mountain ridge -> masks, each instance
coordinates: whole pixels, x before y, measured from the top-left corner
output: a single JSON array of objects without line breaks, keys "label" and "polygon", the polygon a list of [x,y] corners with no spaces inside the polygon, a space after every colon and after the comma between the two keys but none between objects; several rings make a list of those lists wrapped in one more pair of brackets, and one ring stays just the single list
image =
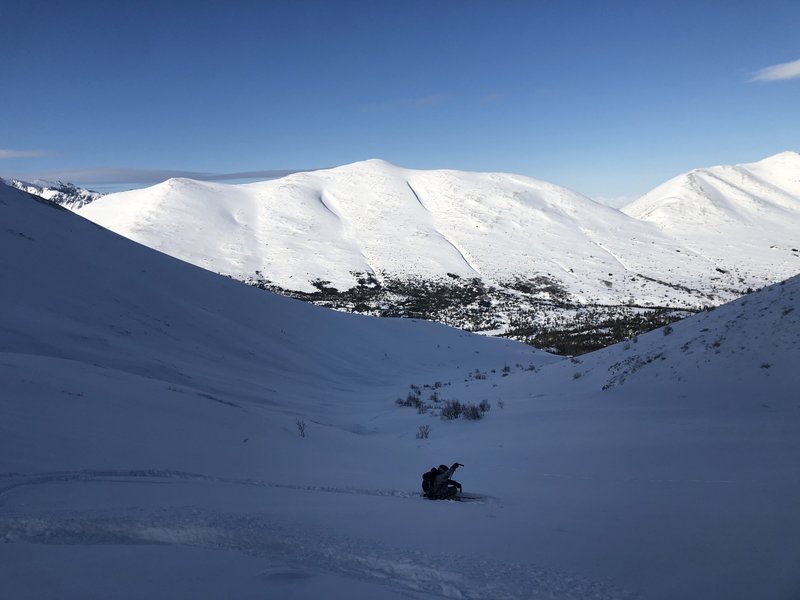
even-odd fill
[{"label": "mountain ridge", "polygon": [[[339,290],[351,288],[357,278],[351,274],[367,272],[380,279],[384,275],[441,277],[451,272],[463,277],[479,276],[494,284],[510,281],[520,276],[560,275],[569,292],[580,302],[621,303],[624,275],[642,274],[656,280],[660,274],[652,262],[667,262],[682,272],[684,288],[696,289],[709,272],[682,256],[668,256],[687,250],[654,227],[555,184],[515,175],[448,170],[424,171],[405,169],[374,159],[329,170],[295,174],[274,181],[235,185],[172,179],[151,188],[111,195],[81,210],[80,214],[146,244],[210,269],[245,280],[259,271],[276,286],[303,292],[313,292],[312,280],[320,278]],[[213,239],[195,234],[209,225],[223,231]],[[654,302],[665,290],[658,285],[641,303]],[[610,293],[606,273],[617,275],[617,289]],[[673,299],[692,306],[703,305],[697,298]],[[653,260],[638,260],[647,249]],[[718,265],[727,272],[734,266]],[[583,287],[575,281],[592,282]],[[729,288],[737,282],[730,277]]]},{"label": "mountain ridge", "polygon": [[[776,180],[778,188],[793,176],[794,154],[785,153],[750,166],[751,172],[729,167],[694,171],[663,184],[647,197],[620,211],[553,183],[515,174],[406,169],[376,158],[330,169],[297,173],[276,180],[235,185],[174,178],[147,189],[111,194],[81,209],[78,213],[123,235],[194,264],[265,288],[333,308],[382,316],[409,316],[434,320],[474,331],[505,335],[567,352],[578,351],[559,330],[598,339],[613,329],[627,335],[715,305],[799,272],[800,259],[791,240],[794,227],[800,228],[800,216],[771,201],[763,204],[761,212],[713,209],[731,193],[727,184],[712,198],[694,207],[694,226],[680,194],[702,194],[698,179],[734,175]],[[680,204],[672,212],[678,215],[665,223],[654,217],[671,204]],[[659,189],[677,192],[652,201]],[[780,231],[778,245],[768,239],[771,230]],[[751,219],[760,219],[761,228],[753,228]],[[734,225],[724,230],[722,216]],[[695,234],[681,236],[693,226]]]},{"label": "mountain ridge", "polygon": [[39,179],[31,182],[13,178],[7,179],[0,178],[0,182],[10,186],[53,202],[71,210],[75,211],[103,196],[103,194],[68,182],[43,180]]}]

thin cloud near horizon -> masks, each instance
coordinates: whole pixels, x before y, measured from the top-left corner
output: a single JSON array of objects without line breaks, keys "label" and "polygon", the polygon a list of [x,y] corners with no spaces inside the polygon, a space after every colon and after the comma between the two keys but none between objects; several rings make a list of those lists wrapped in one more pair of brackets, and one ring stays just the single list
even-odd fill
[{"label": "thin cloud near horizon", "polygon": [[794,61],[770,66],[760,69],[754,74],[750,81],[757,81],[766,82],[787,80],[800,78],[800,59]]},{"label": "thin cloud near horizon", "polygon": [[4,149],[0,149],[0,159],[30,158],[47,156],[49,153],[39,150],[26,150]]},{"label": "thin cloud near horizon", "polygon": [[157,169],[142,169],[123,167],[83,168],[82,169],[16,173],[13,177],[27,181],[36,180],[65,181],[81,185],[153,184],[172,178],[187,178],[206,181],[219,181],[243,179],[274,179],[300,172],[317,170],[321,168],[246,171],[226,173],[218,173]]}]

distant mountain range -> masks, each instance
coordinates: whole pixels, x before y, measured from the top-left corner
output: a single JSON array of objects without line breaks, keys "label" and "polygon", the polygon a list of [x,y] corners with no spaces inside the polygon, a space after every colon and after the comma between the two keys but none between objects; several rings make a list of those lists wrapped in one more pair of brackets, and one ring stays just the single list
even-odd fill
[{"label": "distant mountain range", "polygon": [[17,179],[4,179],[0,178],[0,182],[15,188],[51,201],[68,209],[75,211],[103,196],[102,193],[79,187],[71,183],[66,183],[58,181],[37,180],[33,182],[29,182]]},{"label": "distant mountain range", "polygon": [[378,315],[428,318],[472,330],[507,335],[570,353],[589,349],[727,300],[800,272],[800,155],[789,151],[751,164],[695,170],[670,180],[618,212],[561,186],[514,174],[410,170],[375,159],[322,171],[295,174],[276,180],[236,186],[176,178],[149,188],[108,195],[76,209],[79,214],[132,239],[202,267],[276,291],[335,308]]}]

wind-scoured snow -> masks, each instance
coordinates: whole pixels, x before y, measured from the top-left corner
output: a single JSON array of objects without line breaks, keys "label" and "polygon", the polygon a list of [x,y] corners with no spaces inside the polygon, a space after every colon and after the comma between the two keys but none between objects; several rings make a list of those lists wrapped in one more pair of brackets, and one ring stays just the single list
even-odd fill
[{"label": "wind-scoured snow", "polygon": [[[0,185],[0,390],[0,577],[8,597],[465,598],[788,599],[800,594],[800,519],[798,515],[800,447],[800,277],[787,281],[695,317],[577,359],[558,359],[518,344],[469,334],[427,322],[375,319],[332,312],[250,288],[133,243],[28,195]],[[443,398],[492,405],[482,420],[447,420],[395,404],[413,385]],[[465,464],[455,476],[478,502],[427,502],[417,495],[422,470],[455,460]],[[345,211],[329,195],[323,199],[332,215]],[[416,438],[420,425],[431,426],[429,438]],[[424,184],[411,182],[424,205]]]},{"label": "wind-scoured snow", "polygon": [[[326,281],[341,291],[355,286],[360,273],[382,277],[436,279],[451,274],[466,278],[478,277],[492,285],[513,287],[513,283],[542,277],[559,284],[576,303],[665,305],[699,307],[732,298],[749,286],[758,287],[796,273],[800,264],[787,263],[788,255],[754,265],[739,258],[751,250],[752,239],[731,240],[725,252],[710,253],[683,242],[674,232],[600,204],[571,190],[532,178],[500,173],[474,173],[448,170],[424,171],[401,168],[379,160],[370,160],[333,169],[296,174],[273,181],[236,185],[173,179],[147,189],[109,195],[81,209],[80,214],[127,237],[207,269],[245,280],[259,276],[284,289],[311,292],[315,280]],[[783,223],[800,224],[794,215]],[[712,218],[704,226],[712,229],[717,226]]]}]

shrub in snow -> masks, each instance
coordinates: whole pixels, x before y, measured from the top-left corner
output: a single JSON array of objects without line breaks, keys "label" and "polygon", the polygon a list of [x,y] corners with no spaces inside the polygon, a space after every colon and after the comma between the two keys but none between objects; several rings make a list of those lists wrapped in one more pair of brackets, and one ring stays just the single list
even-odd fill
[{"label": "shrub in snow", "polygon": [[663,332],[663,333],[665,336],[671,334],[673,331],[673,327],[669,325],[668,325],[664,327]]},{"label": "shrub in snow", "polygon": [[296,421],[296,425],[298,429],[299,436],[304,438],[306,434],[306,424],[304,420],[299,419]]},{"label": "shrub in snow", "polygon": [[473,378],[477,380],[482,380],[487,378],[486,374],[481,372],[479,369],[476,369],[472,375]]},{"label": "shrub in snow", "polygon": [[489,411],[491,407],[491,404],[485,399],[484,399],[479,403],[478,407],[481,413],[485,413]]},{"label": "shrub in snow", "polygon": [[430,425],[420,425],[418,430],[416,434],[416,439],[428,439],[431,429]]},{"label": "shrub in snow", "polygon": [[478,420],[482,418],[483,414],[477,405],[471,404],[466,406],[465,406],[462,413],[464,418],[468,420]]},{"label": "shrub in snow", "polygon": [[426,406],[420,399],[419,396],[413,393],[409,393],[405,399],[399,398],[395,401],[397,405],[405,407],[414,407],[420,410]]},{"label": "shrub in snow", "polygon": [[465,407],[457,400],[446,400],[441,410],[441,416],[443,419],[450,420],[456,419],[460,417]]}]

